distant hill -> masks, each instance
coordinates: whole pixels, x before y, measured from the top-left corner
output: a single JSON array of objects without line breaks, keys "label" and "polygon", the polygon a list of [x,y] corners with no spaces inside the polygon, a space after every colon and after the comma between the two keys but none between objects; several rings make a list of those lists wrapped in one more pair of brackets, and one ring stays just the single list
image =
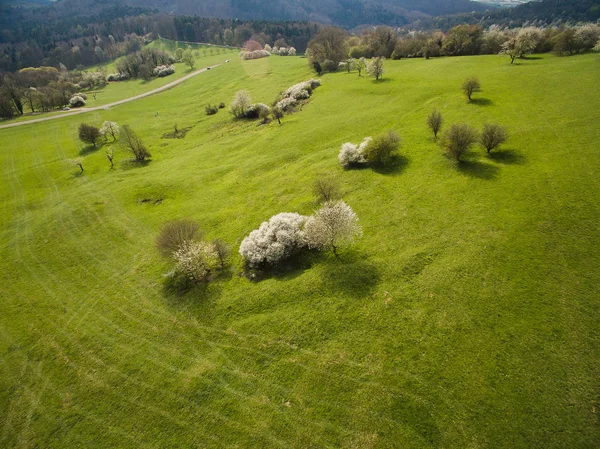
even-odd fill
[{"label": "distant hill", "polygon": [[434,16],[486,10],[491,6],[467,0],[383,0],[379,1],[365,0],[306,0],[301,2],[297,0],[207,0],[201,1],[183,0],[58,0],[51,8],[66,14],[96,14],[102,9],[116,5],[146,8],[179,15],[196,15],[204,17],[229,18],[236,18],[244,20],[291,20],[312,21],[327,24],[333,24],[348,28],[366,24],[404,25],[418,19],[422,19]]}]

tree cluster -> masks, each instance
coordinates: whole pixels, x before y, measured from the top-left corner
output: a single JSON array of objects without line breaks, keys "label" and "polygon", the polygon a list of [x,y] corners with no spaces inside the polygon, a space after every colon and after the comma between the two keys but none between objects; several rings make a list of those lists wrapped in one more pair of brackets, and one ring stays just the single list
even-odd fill
[{"label": "tree cluster", "polygon": [[374,137],[367,137],[358,145],[348,142],[343,144],[338,155],[338,161],[343,168],[361,167],[365,166],[382,167],[392,163],[400,144],[400,136],[392,130]]}]

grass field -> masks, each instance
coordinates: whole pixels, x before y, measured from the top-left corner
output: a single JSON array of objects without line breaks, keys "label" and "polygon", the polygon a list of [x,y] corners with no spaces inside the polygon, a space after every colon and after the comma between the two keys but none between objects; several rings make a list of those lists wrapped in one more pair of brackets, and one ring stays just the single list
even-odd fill
[{"label": "grass field", "polygon": [[[596,54],[565,58],[544,55],[513,65],[497,56],[387,61],[383,82],[344,73],[326,75],[303,110],[278,123],[234,122],[226,111],[206,117],[205,103],[229,102],[237,89],[249,89],[254,101],[270,103],[280,90],[312,76],[304,58],[279,57],[231,63],[202,74],[165,93],[100,112],[0,131],[1,197],[0,242],[0,447],[23,448],[291,448],[596,448],[600,439],[600,250],[597,243],[600,227],[599,105],[600,60]],[[263,221],[284,210],[309,214],[316,207],[311,192],[312,182],[325,173],[342,184],[345,200],[359,215],[365,236],[352,248],[342,252],[340,262],[327,255],[309,257],[290,273],[253,283],[240,276],[239,242]],[[166,220],[189,217],[198,220],[210,238],[222,237],[235,249],[231,275],[180,297],[164,288],[162,275],[169,269],[153,247],[156,234]],[[487,120],[507,126],[512,136],[499,154],[488,158],[479,147],[460,166],[444,157],[426,129],[425,118],[434,106],[443,112],[447,124],[461,120],[480,128]],[[76,138],[81,121],[99,125],[106,119],[132,126],[149,146],[152,162],[138,168],[118,149],[116,170],[110,170],[103,148],[88,152]],[[341,170],[336,159],[340,144],[392,129],[400,132],[402,163],[390,171]],[[462,80],[478,75],[484,91],[469,105],[459,93]],[[184,139],[163,139],[174,125],[192,128]],[[81,176],[64,161],[82,153],[85,171]]]}]

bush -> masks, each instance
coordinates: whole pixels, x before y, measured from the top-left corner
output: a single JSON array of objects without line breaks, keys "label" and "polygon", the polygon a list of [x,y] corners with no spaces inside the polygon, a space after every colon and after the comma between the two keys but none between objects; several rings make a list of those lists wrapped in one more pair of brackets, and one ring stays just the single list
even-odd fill
[{"label": "bush", "polygon": [[218,109],[222,109],[226,107],[224,106],[226,106],[224,102],[221,102],[218,107],[220,108]]},{"label": "bush", "polygon": [[282,95],[282,99],[276,103],[276,107],[285,112],[290,112],[294,110],[298,102],[299,101],[307,99],[312,95],[313,90],[320,86],[321,82],[317,79],[310,79],[310,80],[296,84],[287,89]]},{"label": "bush", "polygon": [[393,131],[389,131],[389,132],[375,137],[363,148],[363,153],[367,163],[373,166],[383,166],[390,163],[394,154],[398,149],[400,142],[400,138],[398,134]]},{"label": "bush", "polygon": [[444,135],[441,142],[442,148],[452,157],[459,161],[461,157],[477,140],[477,131],[465,124],[453,124],[450,128]]},{"label": "bush", "polygon": [[136,162],[144,162],[146,158],[151,157],[151,155],[141,140],[131,128],[127,125],[123,125],[122,130],[121,137],[121,141],[124,146],[133,154]]},{"label": "bush", "polygon": [[322,250],[328,249],[333,251],[334,255],[338,257],[337,249],[341,246],[352,243],[354,239],[362,235],[362,230],[358,222],[358,218],[355,212],[342,200],[336,202],[328,201],[312,216],[307,219],[304,229],[306,239],[310,248],[316,248]]},{"label": "bush", "polygon": [[253,51],[241,51],[240,54],[241,59],[246,60],[250,60],[262,58],[270,56],[270,53],[265,50],[257,50]]},{"label": "bush", "polygon": [[209,242],[199,241],[188,241],[183,242],[179,248],[171,255],[175,263],[174,271],[174,275],[179,276],[184,276],[194,283],[207,282],[210,280],[210,276],[212,272],[220,267],[220,260],[214,244]]},{"label": "bush", "polygon": [[263,265],[276,266],[289,257],[298,249],[306,246],[304,235],[302,228],[305,222],[307,217],[294,213],[281,213],[274,216],[267,222],[263,222],[258,229],[251,232],[242,242],[240,246],[239,251],[245,262],[250,267],[259,267]]},{"label": "bush", "polygon": [[175,66],[173,65],[161,65],[156,67],[155,67],[152,72],[153,76],[160,77],[165,77],[175,73]]},{"label": "bush", "polygon": [[246,112],[248,108],[251,104],[251,98],[249,92],[245,90],[241,90],[236,93],[232,102],[230,106],[230,110],[234,117],[238,118],[242,118],[246,116]]},{"label": "bush", "polygon": [[92,144],[95,148],[98,141],[102,136],[99,128],[83,123],[79,127],[78,131],[79,139],[85,143]]},{"label": "bush", "polygon": [[75,95],[70,98],[69,102],[69,106],[73,108],[80,107],[82,107],[86,105],[86,101],[85,100],[82,96],[78,95]]},{"label": "bush", "polygon": [[434,134],[434,138],[438,139],[437,138],[438,133],[440,130],[443,123],[443,119],[442,114],[438,111],[434,109],[430,114],[427,119],[427,124],[428,126]]},{"label": "bush", "polygon": [[486,149],[488,154],[494,149],[503,143],[508,139],[508,133],[506,129],[497,124],[490,124],[486,123],[484,125],[481,137],[481,143]]},{"label": "bush", "polygon": [[385,58],[383,57],[373,57],[367,65],[367,70],[368,74],[378,80],[383,76],[384,70],[383,66]]},{"label": "bush", "polygon": [[251,119],[268,117],[271,111],[267,105],[263,103],[257,103],[249,106],[245,114],[245,117]]},{"label": "bush", "polygon": [[313,185],[313,193],[318,203],[325,203],[331,201],[336,200],[341,198],[341,193],[339,183],[334,180],[334,179],[323,177],[316,180]]},{"label": "bush", "polygon": [[338,159],[343,168],[349,168],[353,166],[358,166],[363,165],[367,163],[364,153],[366,146],[371,142],[372,138],[367,136],[360,145],[356,145],[348,142],[343,144],[338,155]]},{"label": "bush", "polygon": [[100,130],[101,135],[105,138],[109,137],[110,135],[113,139],[115,142],[119,133],[119,127],[117,123],[112,121],[105,121],[102,126]]},{"label": "bush", "polygon": [[482,91],[481,90],[481,86],[477,78],[473,77],[471,77],[466,79],[462,86],[463,93],[467,96],[468,100],[471,101],[473,93]]},{"label": "bush", "polygon": [[207,115],[212,115],[216,114],[219,110],[218,106],[213,106],[209,104],[205,107],[206,116]]},{"label": "bush", "polygon": [[186,241],[199,240],[203,234],[200,230],[199,224],[192,220],[186,219],[181,220],[177,220],[166,223],[161,229],[156,241],[156,246],[160,254],[165,257],[169,257]]},{"label": "bush", "polygon": [[124,81],[130,79],[130,75],[127,73],[115,73],[113,74],[109,74],[107,77],[107,81],[112,82]]}]

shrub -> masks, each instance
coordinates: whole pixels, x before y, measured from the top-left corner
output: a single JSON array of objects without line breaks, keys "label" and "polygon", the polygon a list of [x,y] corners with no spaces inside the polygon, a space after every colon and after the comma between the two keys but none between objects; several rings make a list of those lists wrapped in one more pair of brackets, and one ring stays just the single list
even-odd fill
[{"label": "shrub", "polygon": [[224,269],[227,264],[229,257],[231,253],[231,249],[229,245],[223,240],[219,239],[212,240],[213,245],[221,266],[221,269]]},{"label": "shrub", "polygon": [[174,274],[187,277],[191,281],[195,283],[206,282],[210,280],[210,274],[220,266],[220,259],[213,243],[201,241],[186,240],[181,245],[172,255],[172,257],[175,263]]},{"label": "shrub", "polygon": [[245,117],[251,119],[268,117],[271,111],[267,105],[263,103],[257,103],[249,106],[246,111]]},{"label": "shrub", "polygon": [[384,57],[375,57],[369,62],[367,66],[367,70],[368,74],[378,80],[381,78],[384,72],[383,64],[385,59]]},{"label": "shrub", "polygon": [[338,63],[334,61],[330,60],[324,60],[321,65],[324,71],[332,73],[337,71],[338,67]]},{"label": "shrub", "polygon": [[78,132],[79,138],[82,142],[90,144],[96,147],[97,142],[102,136],[99,128],[83,123],[79,127]]},{"label": "shrub", "polygon": [[198,223],[189,219],[170,221],[163,225],[156,240],[156,246],[160,254],[165,257],[169,257],[186,241],[198,240],[203,236]]},{"label": "shrub", "polygon": [[219,109],[217,105],[213,106],[209,104],[205,107],[206,116],[207,115],[213,115],[217,113]]},{"label": "shrub", "polygon": [[157,77],[165,77],[175,73],[175,66],[173,65],[159,65],[153,69],[153,75]]},{"label": "shrub", "polygon": [[298,102],[299,101],[307,99],[312,95],[313,90],[320,86],[321,82],[317,79],[310,79],[310,80],[302,82],[292,86],[282,93],[282,99],[276,103],[276,107],[285,112],[290,112],[294,110]]},{"label": "shrub", "polygon": [[338,256],[337,250],[341,246],[352,243],[354,239],[362,235],[362,230],[358,222],[357,214],[342,200],[335,202],[330,201],[325,203],[315,214],[308,218],[304,227],[305,236],[309,247],[324,250],[331,250],[337,258]]},{"label": "shrub", "polygon": [[270,56],[270,53],[265,50],[257,50],[253,51],[241,51],[240,54],[241,59],[246,60],[260,59],[261,58]]},{"label": "shrub", "polygon": [[488,154],[494,149],[503,143],[508,139],[508,133],[506,129],[497,124],[490,124],[486,123],[484,125],[481,137],[481,143],[486,149]]},{"label": "shrub", "polygon": [[333,179],[325,177],[323,177],[316,180],[313,185],[313,193],[318,203],[324,203],[335,200],[341,198],[341,193],[339,183]]},{"label": "shrub", "polygon": [[367,163],[373,166],[383,166],[390,163],[394,154],[398,149],[400,142],[400,138],[398,134],[393,131],[388,132],[377,136],[370,141],[364,148],[363,153]]},{"label": "shrub", "polygon": [[465,124],[452,124],[449,130],[446,131],[441,142],[442,148],[452,157],[459,161],[461,157],[477,140],[477,131]]},{"label": "shrub", "polygon": [[86,101],[85,100],[82,96],[78,95],[75,95],[70,98],[69,102],[69,106],[73,108],[80,107],[82,107],[86,105]]},{"label": "shrub", "polygon": [[481,86],[477,78],[473,77],[471,77],[466,79],[462,86],[462,89],[464,93],[467,97],[469,101],[471,101],[473,93],[482,91],[481,90]]},{"label": "shrub", "polygon": [[366,146],[371,142],[372,138],[367,136],[360,145],[356,145],[349,142],[343,144],[338,155],[338,159],[343,168],[349,168],[353,166],[358,166],[363,165],[367,163],[364,153]]},{"label": "shrub", "polygon": [[274,119],[276,119],[278,122],[280,126],[281,124],[281,117],[282,119],[284,115],[284,111],[280,108],[277,105],[272,108],[271,113]]},{"label": "shrub", "polygon": [[131,128],[127,125],[123,125],[122,130],[121,137],[121,141],[124,146],[133,154],[136,162],[144,162],[146,158],[151,157],[151,155],[141,140]]},{"label": "shrub", "polygon": [[102,126],[100,130],[101,135],[105,138],[106,138],[110,135],[113,139],[115,142],[119,133],[119,127],[117,123],[112,121],[105,121]]},{"label": "shrub", "polygon": [[302,228],[307,218],[296,213],[281,213],[274,216],[267,222],[263,222],[258,229],[251,232],[242,242],[239,249],[239,253],[249,267],[258,267],[262,265],[267,265],[276,266],[289,257],[298,249],[306,246],[304,235]]},{"label": "shrub", "polygon": [[223,102],[221,102],[218,107],[220,108],[218,109],[221,109],[225,108],[225,103]]},{"label": "shrub", "polygon": [[112,82],[124,81],[130,79],[130,75],[127,73],[115,73],[113,74],[109,74],[107,77],[107,81]]},{"label": "shrub", "polygon": [[438,139],[437,138],[438,133],[440,130],[443,123],[443,119],[442,114],[438,111],[434,109],[430,114],[427,119],[427,124],[428,126],[434,134],[434,138]]},{"label": "shrub", "polygon": [[251,104],[251,98],[249,92],[245,90],[241,90],[236,93],[232,102],[230,106],[230,110],[233,115],[237,118],[241,118],[245,117],[247,109]]}]

